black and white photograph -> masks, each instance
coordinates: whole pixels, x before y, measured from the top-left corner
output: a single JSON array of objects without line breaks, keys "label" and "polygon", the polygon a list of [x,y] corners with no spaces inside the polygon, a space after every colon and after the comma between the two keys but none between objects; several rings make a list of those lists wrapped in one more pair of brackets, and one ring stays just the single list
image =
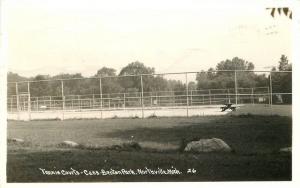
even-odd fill
[{"label": "black and white photograph", "polygon": [[2,26],[6,39],[2,38],[6,63],[1,66],[1,73],[5,80],[2,100],[5,113],[1,115],[5,122],[5,161],[1,167],[6,170],[6,177],[0,177],[1,181],[9,183],[50,183],[159,182],[291,182],[295,178],[292,174],[293,129],[293,98],[293,23],[297,21],[293,7],[283,1],[248,1],[144,0],[50,0],[2,0],[5,10]]}]

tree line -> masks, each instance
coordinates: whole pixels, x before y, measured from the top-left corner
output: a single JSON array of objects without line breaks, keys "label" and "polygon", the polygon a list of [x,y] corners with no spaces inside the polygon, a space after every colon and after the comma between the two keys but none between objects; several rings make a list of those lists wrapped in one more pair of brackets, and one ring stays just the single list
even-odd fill
[{"label": "tree line", "polygon": [[[215,89],[226,89],[235,87],[235,79],[234,72],[222,72],[222,70],[245,70],[248,72],[242,72],[238,71],[236,74],[237,84],[239,88],[269,87],[270,75],[264,74],[260,74],[253,72],[255,67],[253,63],[237,57],[219,62],[215,68],[210,68],[206,71],[203,70],[197,73],[195,81],[188,82],[188,90]],[[99,79],[83,79],[86,78],[92,78],[83,76],[79,73],[73,74],[59,74],[54,76],[46,75],[38,75],[34,77],[24,77],[10,71],[7,76],[7,82],[52,80],[48,82],[34,82],[30,83],[30,90],[31,96],[57,96],[61,95],[61,83],[53,80],[61,79],[71,79],[64,81],[64,95],[75,95],[96,94],[100,93]],[[102,93],[120,93],[141,92],[141,77],[137,76],[127,76],[125,75],[155,74],[155,68],[149,67],[138,61],[135,61],[122,68],[118,75],[115,69],[107,67],[103,67],[97,71],[93,77],[102,77],[101,82]],[[169,79],[165,78],[161,75],[151,75],[147,76],[143,76],[143,92],[168,91],[174,91],[174,94],[186,91],[186,85],[182,80]],[[272,73],[272,90],[278,93],[290,93],[292,89],[292,78],[290,73],[275,73],[277,74]],[[292,65],[286,56],[282,55],[278,63],[278,66],[271,69],[273,71],[292,71]],[[8,95],[14,95],[16,90],[14,84],[8,84]],[[27,92],[27,83],[18,84],[18,92]],[[283,102],[287,103],[291,103],[291,95],[282,95]],[[277,98],[273,96],[275,103]]]}]

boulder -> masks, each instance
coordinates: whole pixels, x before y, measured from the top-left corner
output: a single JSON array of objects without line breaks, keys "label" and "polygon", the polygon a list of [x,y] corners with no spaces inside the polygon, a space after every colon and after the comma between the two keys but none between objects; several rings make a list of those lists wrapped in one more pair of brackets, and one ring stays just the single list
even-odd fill
[{"label": "boulder", "polygon": [[222,140],[218,138],[213,138],[211,139],[201,139],[198,141],[193,141],[188,143],[185,148],[184,151],[191,152],[230,152],[231,150],[231,148]]},{"label": "boulder", "polygon": [[64,141],[58,145],[61,145],[59,146],[68,147],[79,147],[79,144],[75,142],[71,141]]}]

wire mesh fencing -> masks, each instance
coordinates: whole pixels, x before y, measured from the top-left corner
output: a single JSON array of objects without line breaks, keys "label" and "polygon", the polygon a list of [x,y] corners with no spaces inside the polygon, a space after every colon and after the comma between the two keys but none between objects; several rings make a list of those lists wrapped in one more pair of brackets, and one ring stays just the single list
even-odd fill
[{"label": "wire mesh fencing", "polygon": [[61,111],[100,110],[98,111],[138,109],[141,110],[156,108],[184,108],[188,110],[189,108],[213,105],[221,105],[231,103],[236,105],[245,104],[264,104],[270,106],[276,104],[291,104],[292,94],[291,75],[291,71],[282,71],[278,72],[264,71],[256,72],[260,74],[265,73],[263,76],[252,78],[256,75],[254,71],[240,71],[232,70],[230,71],[212,71],[192,72],[176,73],[132,75],[85,78],[76,78],[41,80],[33,80],[18,82],[9,82],[7,86],[7,111],[10,113],[20,112]]}]

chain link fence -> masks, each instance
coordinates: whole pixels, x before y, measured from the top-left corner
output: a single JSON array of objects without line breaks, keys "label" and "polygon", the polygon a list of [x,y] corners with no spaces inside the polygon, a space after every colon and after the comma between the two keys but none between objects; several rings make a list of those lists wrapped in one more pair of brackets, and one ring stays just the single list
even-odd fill
[{"label": "chain link fence", "polygon": [[[182,108],[186,109],[188,115],[189,108],[213,105],[223,105],[229,103],[236,105],[247,104],[262,104],[271,106],[275,104],[292,104],[292,76],[291,71],[240,71],[228,70],[226,71],[210,71],[157,74],[146,74],[136,75],[100,77],[47,80],[36,80],[17,82],[9,82],[7,88],[8,92],[7,103],[7,113],[53,111],[82,111],[80,110],[92,111],[125,110],[136,109],[143,111],[146,109],[161,108]],[[264,74],[261,81],[253,83],[255,79],[250,79],[253,74]],[[217,76],[223,79],[215,81],[207,80],[208,76]]]}]

